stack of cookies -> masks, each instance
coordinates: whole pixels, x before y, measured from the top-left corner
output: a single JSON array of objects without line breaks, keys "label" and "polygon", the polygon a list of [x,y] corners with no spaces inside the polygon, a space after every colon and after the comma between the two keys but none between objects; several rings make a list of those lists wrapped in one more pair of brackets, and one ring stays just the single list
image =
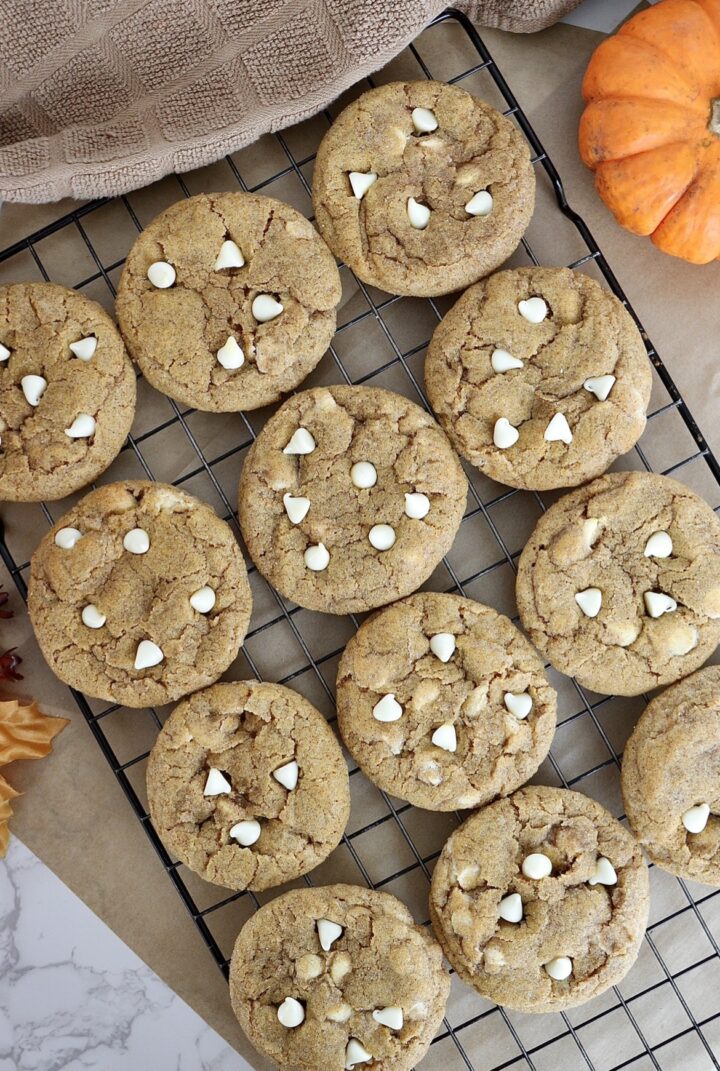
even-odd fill
[{"label": "stack of cookies", "polygon": [[[680,875],[720,886],[720,672],[700,668],[720,643],[720,522],[698,495],[663,475],[606,471],[642,435],[652,373],[639,330],[623,305],[586,275],[561,268],[498,269],[514,252],[533,213],[534,176],[527,144],[510,120],[456,86],[425,82],[387,85],[363,95],[342,112],[321,143],[315,166],[314,205],[318,230],[286,204],[246,193],[203,194],[168,208],[144,230],[127,258],[117,297],[119,330],[94,303],[50,283],[0,287],[0,498],[27,501],[66,496],[98,477],[117,455],[132,424],[136,385],[128,352],[152,386],[184,405],[214,412],[251,410],[273,403],[301,384],[333,340],[340,289],[337,256],[365,283],[398,295],[433,296],[468,287],[434,332],[425,363],[426,392],[435,415],[394,392],[361,386],[323,386],[291,395],[266,422],[245,459],[239,487],[238,521],[251,559],[281,596],[309,610],[336,615],[370,612],[342,653],[337,676],[338,729],[351,758],[382,791],[431,811],[475,810],[445,843],[429,889],[433,938],[394,896],[348,885],[295,889],[262,906],[238,936],[229,979],[233,1006],[252,1043],[284,1069],[408,1071],[422,1058],[443,1017],[450,984],[441,954],[482,996],[519,1011],[557,1011],[584,1002],[621,980],[638,954],[648,915],[648,875],[640,844],[654,862]],[[343,837],[350,810],[347,766],[335,732],[307,700],[279,683],[216,683],[237,655],[250,622],[251,599],[243,556],[230,528],[205,504],[170,485],[130,480],[91,490],[46,534],[33,556],[28,606],[40,646],[58,677],[92,696],[134,707],[180,701],[163,725],[147,766],[150,816],[169,853],[206,879],[226,888],[259,892],[302,877],[327,858]],[[516,596],[524,634],[505,616],[462,595],[419,591],[453,543],[466,507],[467,479],[457,454],[494,481],[534,491],[576,487],[545,512],[520,557]],[[596,692],[632,695],[679,681],[649,704],[627,746],[621,778],[631,833],[596,802],[566,788],[524,787],[548,754],[555,730],[557,698],[542,659]]]}]

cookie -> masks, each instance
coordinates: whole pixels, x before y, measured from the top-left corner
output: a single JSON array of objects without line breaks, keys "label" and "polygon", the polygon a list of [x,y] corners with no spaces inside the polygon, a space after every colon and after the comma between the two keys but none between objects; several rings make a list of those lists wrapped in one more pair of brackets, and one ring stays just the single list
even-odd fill
[{"label": "cookie", "polygon": [[340,842],[350,810],[348,772],[340,747],[324,717],[304,697],[278,684],[244,681],[214,685],[181,702],[168,718],[150,754],[147,771],[149,809],[153,824],[169,853],[205,879],[231,889],[260,891],[304,875],[323,861]]},{"label": "cookie", "polygon": [[215,681],[235,658],[246,633],[251,611],[251,596],[242,555],[230,529],[208,505],[168,484],[129,480],[104,486],[87,494],[43,538],[32,557],[28,597],[29,611],[35,634],[47,662],[61,680],[84,693],[133,708],[167,703]]},{"label": "cookie", "polygon": [[374,88],[346,107],[323,138],[314,164],[313,203],[318,228],[330,247],[362,280],[395,295],[432,296],[462,289],[497,268],[516,248],[530,220],[534,208],[535,182],[528,143],[514,124],[497,111],[460,88],[435,81],[392,83]]},{"label": "cookie", "polygon": [[425,361],[425,380],[429,402],[458,452],[493,480],[515,487],[538,490],[577,485],[604,472],[616,458],[633,447],[644,430],[651,389],[651,367],[640,332],[620,301],[584,274],[564,268],[523,268],[498,273],[468,289],[436,328]]},{"label": "cookie", "polygon": [[154,387],[185,405],[208,411],[252,410],[279,400],[282,394],[296,387],[320,361],[334,334],[341,291],[339,273],[331,253],[306,218],[289,206],[268,197],[238,192],[199,195],[170,206],[147,226],[129,252],[119,285],[116,306],[120,327],[132,357]]},{"label": "cookie", "polygon": [[622,763],[622,788],[626,813],[634,833],[653,862],[678,876],[720,887],[720,679],[720,666],[710,666],[677,683],[653,699],[640,718],[625,748]]},{"label": "cookie", "polygon": [[339,614],[358,612],[386,604],[419,588],[448,550],[461,521],[466,502],[467,480],[446,436],[426,412],[402,396],[377,388],[334,386],[302,392],[288,400],[268,421],[246,457],[239,487],[239,517],[244,539],[260,572],[285,596],[307,609]]},{"label": "cookie", "polygon": [[380,788],[429,811],[476,807],[516,789],[533,775],[549,750],[555,727],[556,696],[533,649],[509,619],[470,599],[444,594],[420,593],[386,608],[365,621],[345,649],[339,664],[337,683],[338,725],[348,750],[369,778]]},{"label": "cookie", "polygon": [[24,502],[61,499],[96,479],[116,458],[129,432],[135,412],[136,390],[135,374],[115,324],[101,306],[79,293],[51,283],[20,283],[0,287],[0,500]]},{"label": "cookie", "polygon": [[557,1012],[593,998],[621,980],[635,962],[646,927],[649,907],[649,879],[642,853],[630,833],[594,800],[567,789],[531,786],[486,807],[466,820],[451,836],[444,847],[433,874],[430,897],[431,923],[448,959],[461,978],[489,1000],[522,1012]]},{"label": "cookie", "polygon": [[697,669],[710,656],[720,641],[720,522],[710,507],[691,490],[668,477],[642,472],[610,473],[561,498],[541,517],[520,558],[517,579],[517,600],[522,624],[534,644],[553,666],[598,693],[635,695],[673,681]]},{"label": "cookie", "polygon": [[422,1059],[443,1018],[450,985],[439,945],[425,929],[415,924],[408,908],[392,895],[350,885],[341,884],[318,888],[295,889],[265,905],[244,925],[235,944],[230,971],[230,995],[234,1011],[253,1046],[286,1071],[340,1071],[368,1064],[383,1071],[410,1071]]}]

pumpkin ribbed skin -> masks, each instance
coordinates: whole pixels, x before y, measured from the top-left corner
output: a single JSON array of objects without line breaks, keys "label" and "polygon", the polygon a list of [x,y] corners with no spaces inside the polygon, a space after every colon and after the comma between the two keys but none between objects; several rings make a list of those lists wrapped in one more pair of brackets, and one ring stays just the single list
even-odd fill
[{"label": "pumpkin ribbed skin", "polygon": [[698,265],[720,258],[720,0],[663,0],[633,17],[613,36],[601,43],[591,58],[583,83],[583,98],[588,102],[580,122],[579,147],[583,162],[595,172],[597,190],[620,224],[636,234],[649,235],[657,248]]}]

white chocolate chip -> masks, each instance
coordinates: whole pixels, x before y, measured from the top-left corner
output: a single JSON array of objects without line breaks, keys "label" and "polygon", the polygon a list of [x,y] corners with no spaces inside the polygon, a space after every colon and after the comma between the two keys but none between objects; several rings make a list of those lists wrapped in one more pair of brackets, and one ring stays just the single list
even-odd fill
[{"label": "white chocolate chip", "polygon": [[333,921],[322,918],[317,920],[317,929],[319,941],[322,949],[327,952],[331,950],[333,945],[342,935],[343,931],[343,927]]},{"label": "white chocolate chip", "polygon": [[364,173],[352,171],[348,175],[353,194],[357,200],[361,200],[370,187],[374,184],[378,177],[377,173],[372,172]]},{"label": "white chocolate chip", "polygon": [[286,1028],[291,1029],[295,1028],[302,1024],[305,1018],[305,1011],[302,1004],[296,999],[292,997],[286,997],[277,1009],[277,1017],[280,1024]]},{"label": "white chocolate chip", "polygon": [[8,360],[11,354],[11,350],[7,347],[4,344],[0,343],[0,362],[4,362]]},{"label": "white chocolate chip", "polygon": [[43,376],[31,374],[22,377],[21,382],[21,387],[26,400],[31,407],[36,407],[39,403],[48,385],[47,381]]},{"label": "white chocolate chip", "polygon": [[544,321],[548,314],[549,310],[546,302],[541,297],[535,296],[525,300],[521,300],[518,304],[518,310],[521,316],[529,322],[536,325]]},{"label": "white chocolate chip", "polygon": [[521,896],[517,893],[512,893],[500,900],[498,911],[500,918],[511,923],[519,923],[523,917],[523,906]]},{"label": "white chocolate chip", "polygon": [[133,554],[140,555],[145,553],[149,550],[150,544],[150,540],[146,531],[140,528],[136,528],[127,532],[123,539],[123,547],[129,552]]},{"label": "white chocolate chip", "polygon": [[227,370],[236,370],[243,366],[245,359],[243,350],[238,343],[234,336],[229,335],[223,346],[218,349],[216,356],[219,364]]},{"label": "white chocolate chip", "polygon": [[134,667],[137,670],[154,667],[163,661],[164,657],[163,653],[160,647],[152,641],[148,640],[142,640],[138,645],[135,658]]},{"label": "white chocolate chip", "polygon": [[351,480],[354,486],[361,489],[365,489],[372,488],[377,483],[377,472],[375,467],[372,463],[365,461],[354,463],[350,471]]},{"label": "white chocolate chip", "polygon": [[605,634],[606,640],[615,645],[622,647],[630,646],[637,638],[640,632],[640,625],[633,621],[606,622],[605,629]]},{"label": "white chocolate chip", "polygon": [[228,834],[234,839],[243,847],[249,847],[257,842],[261,834],[261,828],[259,822],[253,819],[247,819],[239,822],[232,826]]},{"label": "white chocolate chip", "polygon": [[207,797],[230,793],[232,789],[231,783],[219,769],[212,767],[209,770],[205,786],[203,790],[203,795]]},{"label": "white chocolate chip", "polygon": [[584,615],[590,618],[595,618],[599,613],[602,606],[602,594],[601,590],[595,587],[591,587],[575,594],[575,601]]},{"label": "white chocolate chip", "polygon": [[225,240],[222,244],[214,266],[214,270],[218,271],[229,268],[239,268],[244,266],[245,260],[241,250],[237,244],[232,240]]},{"label": "white chocolate chip", "polygon": [[584,389],[593,394],[601,401],[605,401],[608,397],[616,381],[616,377],[609,374],[596,377],[591,377],[584,381],[583,385]]},{"label": "white chocolate chip", "polygon": [[395,722],[402,716],[403,710],[402,706],[397,701],[393,692],[383,696],[374,706],[372,712],[375,719],[381,722]]},{"label": "white chocolate chip", "polygon": [[432,760],[422,764],[418,773],[418,778],[424,783],[436,786],[442,783],[443,779],[442,769],[436,761]]},{"label": "white chocolate chip", "polygon": [[644,551],[644,557],[665,558],[669,557],[672,554],[673,546],[671,537],[666,531],[658,531],[651,535],[646,544]]},{"label": "white chocolate chip", "polygon": [[599,856],[596,861],[595,867],[592,875],[588,880],[588,884],[592,886],[599,884],[608,886],[617,884],[617,874],[610,860],[603,856]]},{"label": "white chocolate chip", "polygon": [[527,692],[519,693],[506,692],[504,695],[504,704],[507,710],[517,718],[523,720],[528,716],[532,709],[533,705],[532,697]]},{"label": "white chocolate chip", "polygon": [[293,791],[297,785],[299,777],[299,766],[296,760],[292,760],[273,771],[272,775],[274,779],[289,791]]},{"label": "white chocolate chip", "polygon": [[94,629],[102,628],[106,622],[106,615],[102,614],[94,604],[88,604],[82,609],[81,617],[84,624],[88,627]]},{"label": "white chocolate chip", "polygon": [[431,742],[437,747],[443,750],[453,753],[457,751],[457,737],[455,728],[452,723],[444,723],[434,731],[431,738]]},{"label": "white chocolate chip", "polygon": [[645,607],[651,618],[658,618],[667,613],[677,611],[677,602],[671,597],[661,592],[645,591],[644,596]]},{"label": "white chocolate chip", "polygon": [[311,453],[315,450],[316,446],[315,440],[308,430],[303,427],[299,427],[293,434],[287,445],[283,449],[283,453],[287,455],[307,455]]},{"label": "white chocolate chip", "polygon": [[328,566],[330,559],[330,555],[327,549],[322,542],[316,545],[312,545],[307,548],[304,553],[304,559],[306,567],[312,571],[317,572],[324,571]]},{"label": "white chocolate chip", "polygon": [[344,1023],[348,1021],[352,1017],[353,1011],[352,1007],[348,1003],[342,1002],[329,1010],[326,1017],[333,1022]]},{"label": "white chocolate chip", "polygon": [[324,963],[321,957],[313,953],[307,953],[298,960],[296,966],[296,975],[300,981],[308,981],[320,976],[324,973]]},{"label": "white chocolate chip", "polygon": [[416,132],[421,133],[430,133],[435,131],[438,127],[438,121],[434,113],[429,109],[422,107],[415,107],[411,114],[411,119]]},{"label": "white chocolate chip", "polygon": [[501,348],[495,348],[491,356],[491,365],[494,371],[500,374],[515,369],[523,367],[525,363],[520,359],[516,358],[506,350]]},{"label": "white chocolate chip", "polygon": [[412,519],[422,519],[428,514],[430,507],[430,500],[426,494],[419,492],[405,493],[405,514]]},{"label": "white chocolate chip", "polygon": [[330,967],[330,975],[335,985],[339,985],[342,981],[352,970],[352,963],[348,952],[337,952],[333,954],[331,966]]},{"label": "white chocolate chip", "polygon": [[395,531],[390,525],[384,524],[373,525],[368,535],[369,541],[374,548],[380,551],[385,551],[390,549],[395,544],[396,538]]},{"label": "white chocolate chip", "polygon": [[402,1029],[404,1022],[404,1017],[402,1008],[398,1006],[390,1006],[385,1008],[375,1009],[372,1013],[373,1019],[378,1023],[387,1027],[392,1030],[398,1030]]},{"label": "white chocolate chip", "polygon": [[499,449],[506,449],[512,447],[518,440],[520,431],[511,424],[507,418],[501,416],[494,425],[493,436],[494,445]]},{"label": "white chocolate chip", "polygon": [[500,968],[506,965],[506,958],[501,948],[490,944],[486,949],[484,955],[485,964],[490,970]]},{"label": "white chocolate chip", "polygon": [[698,834],[704,830],[709,819],[710,813],[710,806],[706,803],[701,803],[690,808],[682,814],[682,822],[686,830],[693,834]]},{"label": "white chocolate chip", "polygon": [[96,428],[96,421],[92,415],[83,413],[78,415],[74,420],[69,428],[65,428],[65,434],[71,438],[89,438],[94,435]]},{"label": "white chocolate chip", "polygon": [[486,190],[481,190],[474,194],[470,201],[466,203],[465,208],[466,212],[473,216],[487,216],[492,212],[493,206],[493,196]]},{"label": "white chocolate chip", "polygon": [[210,587],[206,585],[197,590],[191,595],[189,600],[191,607],[199,613],[206,614],[210,612],[214,607],[216,600],[216,595],[214,590]]},{"label": "white chocolate chip", "polygon": [[147,272],[147,277],[153,286],[160,289],[165,289],[171,287],[174,283],[176,279],[176,273],[174,267],[168,263],[161,260],[150,265]]},{"label": "white chocolate chip", "polygon": [[544,853],[531,853],[523,860],[521,869],[524,876],[534,880],[539,880],[549,876],[552,872],[552,862]]},{"label": "white chocolate chip", "polygon": [[345,1057],[345,1071],[350,1071],[358,1064],[368,1063],[373,1057],[356,1038],[351,1038],[346,1046]]},{"label": "white chocolate chip", "polygon": [[573,435],[569,425],[567,419],[563,413],[556,413],[552,418],[544,432],[544,439],[549,442],[556,441],[561,441],[569,445],[573,439]]},{"label": "white chocolate chip", "polygon": [[665,634],[664,639],[666,652],[672,656],[682,656],[688,653],[696,647],[698,642],[699,636],[697,630],[692,626],[679,621],[669,632]]},{"label": "white chocolate chip", "polygon": [[71,527],[65,527],[58,530],[55,536],[54,542],[59,547],[63,549],[72,549],[82,537],[82,533],[78,529]]},{"label": "white chocolate chip", "polygon": [[447,663],[455,651],[456,647],[456,640],[454,635],[449,633],[439,633],[431,637],[430,642],[430,648],[434,655],[443,663]]},{"label": "white chocolate chip", "polygon": [[283,494],[283,503],[288,518],[294,526],[300,523],[304,519],[308,512],[310,507],[310,500],[305,497],[294,497],[289,493]]},{"label": "white chocolate chip", "polygon": [[252,314],[256,321],[263,323],[268,322],[278,317],[284,310],[284,306],[270,294],[258,294],[254,299],[251,306]]},{"label": "white chocolate chip", "polygon": [[565,981],[572,973],[572,962],[569,957],[563,956],[554,958],[544,965],[547,974],[553,979],[559,981]]},{"label": "white chocolate chip", "polygon": [[431,211],[429,207],[418,202],[412,196],[407,203],[407,213],[410,224],[413,228],[422,230],[428,226],[430,219]]},{"label": "white chocolate chip", "polygon": [[69,344],[69,348],[76,357],[85,362],[89,362],[95,353],[97,346],[97,338],[94,336],[88,336]]}]

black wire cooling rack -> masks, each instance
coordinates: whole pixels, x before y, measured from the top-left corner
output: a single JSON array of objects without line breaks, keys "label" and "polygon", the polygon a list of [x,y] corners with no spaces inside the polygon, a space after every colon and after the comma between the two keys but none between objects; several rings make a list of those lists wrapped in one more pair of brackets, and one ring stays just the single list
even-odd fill
[{"label": "black wire cooling rack", "polygon": [[[720,1037],[720,892],[674,878],[652,867],[652,918],[637,965],[620,985],[587,1005],[564,1014],[526,1016],[492,1006],[454,978],[445,1021],[422,1065],[428,1071],[499,1071],[503,1069],[618,1071],[622,1068],[695,1071],[719,1067]],[[162,195],[149,191],[84,204],[0,252],[0,272],[18,265],[40,278],[58,277],[58,241],[73,242],[92,269],[72,283],[82,291],[111,300],[123,258],[114,256],[98,224],[112,213],[115,232],[120,214],[128,231],[126,249],[145,221],[170,200],[215,187],[265,191],[309,211],[310,176],[315,148],[333,116],[329,113],[261,141],[258,148],[238,152],[218,165],[160,183]],[[461,13],[446,11],[389,68],[346,94],[347,98],[384,79],[433,77],[459,84],[499,107],[518,124],[530,143],[539,186],[536,217],[511,264],[564,263],[602,279],[638,319],[585,222],[569,207],[559,175],[476,30]],[[306,880],[307,884],[350,881],[397,893],[427,925],[427,889],[433,863],[459,816],[422,812],[377,790],[351,765],[353,814],[340,848]],[[335,343],[307,384],[327,382],[372,383],[402,392],[424,405],[421,363],[432,329],[451,302],[394,298],[361,284],[343,267],[344,295]],[[260,902],[253,893],[228,894],[198,879],[168,855],[149,822],[143,785],[147,750],[167,711],[131,711],[72,694],[217,965],[226,975],[234,935]],[[237,415],[217,434],[218,420],[163,400],[163,420],[135,419],[135,431],[102,482],[132,476],[164,478],[168,455],[183,472],[173,481],[213,502],[240,536],[233,505],[240,464],[262,421],[262,414]],[[516,617],[513,589],[515,561],[538,516],[554,497],[503,489],[469,468],[469,504],[456,543],[427,586],[466,594]],[[300,690],[334,721],[333,685],[338,656],[357,621],[308,613],[280,598],[250,566],[254,603],[252,627],[230,676],[269,677]],[[643,703],[592,694],[548,668],[560,696],[559,726],[551,754],[535,780],[577,788],[597,798],[622,818],[618,758]],[[674,474],[720,508],[720,468],[658,354],[643,331],[655,382],[647,430],[637,448],[620,465]],[[30,538],[63,515],[67,502],[2,509],[5,528],[0,554],[24,598]],[[140,381],[153,402],[156,419],[161,399]],[[59,281],[68,282],[66,257]]]}]

